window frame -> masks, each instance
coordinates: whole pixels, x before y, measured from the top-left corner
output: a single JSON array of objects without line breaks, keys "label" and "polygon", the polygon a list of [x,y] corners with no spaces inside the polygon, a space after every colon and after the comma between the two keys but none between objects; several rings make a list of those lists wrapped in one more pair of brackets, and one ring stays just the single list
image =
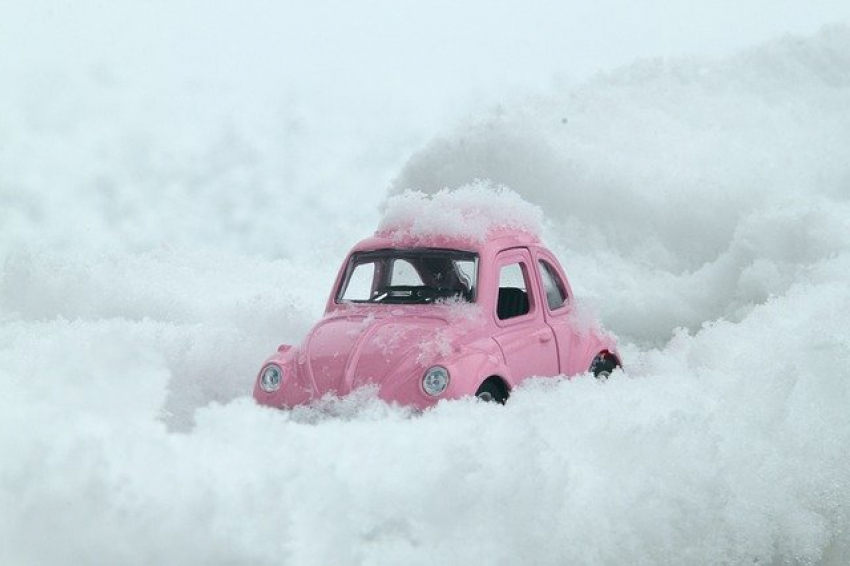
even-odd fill
[{"label": "window frame", "polygon": [[[564,286],[566,294],[566,299],[565,306],[554,311],[549,310],[548,306],[543,310],[545,319],[550,323],[558,319],[571,316],[574,311],[575,298],[569,278],[562,265],[555,255],[549,250],[542,246],[534,246],[529,249],[534,261],[544,260],[551,266],[559,277]],[[539,273],[537,276],[541,292],[543,291]]]},{"label": "window frame", "polygon": [[[538,293],[537,279],[528,267],[533,261],[529,250],[525,248],[516,248],[502,251],[497,257],[495,263],[496,273],[494,278],[495,290],[492,307],[492,314],[497,327],[507,327],[539,320]],[[514,264],[519,264],[525,281],[529,304],[529,311],[522,315],[504,319],[498,317],[498,297],[500,286],[502,268]]]},{"label": "window frame", "polygon": [[[352,252],[347,259],[344,269],[334,291],[333,304],[338,305],[400,306],[396,303],[383,303],[368,301],[342,300],[343,295],[346,291],[356,265],[368,263],[371,259],[375,265],[372,287],[373,293],[377,282],[386,277],[385,270],[388,266],[391,275],[394,262],[400,259],[408,261],[409,255],[433,255],[454,257],[457,261],[470,261],[474,262],[475,276],[473,292],[468,304],[477,304],[480,294],[481,272],[481,258],[478,252],[458,249],[436,248],[380,248],[382,249],[366,250]],[[404,306],[429,306],[435,303],[411,303]],[[381,260],[390,259],[390,266],[382,265]]]},{"label": "window frame", "polygon": [[[558,313],[569,305],[570,301],[570,296],[565,283],[558,270],[546,257],[536,257],[538,268],[538,274],[540,278],[541,291],[546,300],[547,310],[551,313]],[[555,285],[562,295],[562,302],[557,308],[552,308],[549,302],[549,294],[546,287],[545,276],[547,275],[552,278]]]}]

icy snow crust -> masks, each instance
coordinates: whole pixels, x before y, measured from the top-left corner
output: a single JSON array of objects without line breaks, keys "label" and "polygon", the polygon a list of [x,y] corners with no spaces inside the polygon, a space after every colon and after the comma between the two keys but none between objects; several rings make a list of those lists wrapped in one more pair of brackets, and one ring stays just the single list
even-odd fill
[{"label": "icy snow crust", "polygon": [[[346,247],[374,229],[383,193],[366,189],[323,194],[273,164],[291,143],[246,124],[243,131],[203,129],[190,141],[169,136],[171,117],[149,105],[141,117],[123,111],[121,85],[65,84],[59,107],[25,106],[26,90],[0,104],[3,137],[0,169],[0,564],[292,563],[296,564],[847,563],[850,557],[850,157],[850,30],[835,27],[812,38],[780,40],[726,61],[639,62],[557,96],[535,99],[450,133],[413,158],[399,175],[395,187],[430,193],[487,178],[510,187],[545,213],[544,238],[558,249],[575,288],[623,343],[628,370],[602,386],[586,376],[570,381],[537,381],[515,393],[505,408],[460,400],[418,416],[375,401],[368,393],[287,413],[260,409],[248,397],[258,364],[280,341],[296,343],[319,315]],[[387,209],[399,219],[432,202],[420,195],[390,201]],[[65,113],[60,105],[99,98],[107,102]],[[293,187],[283,198],[271,198],[282,185]]]}]

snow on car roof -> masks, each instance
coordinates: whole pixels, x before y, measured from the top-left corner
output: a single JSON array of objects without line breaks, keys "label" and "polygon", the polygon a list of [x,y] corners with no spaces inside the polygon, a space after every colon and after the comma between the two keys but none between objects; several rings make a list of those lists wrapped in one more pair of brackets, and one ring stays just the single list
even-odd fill
[{"label": "snow on car roof", "polygon": [[397,244],[438,244],[453,241],[479,245],[500,235],[523,235],[535,241],[539,240],[543,216],[540,208],[527,202],[515,192],[503,186],[495,186],[489,182],[478,181],[454,190],[445,189],[433,194],[427,194],[417,191],[410,191],[389,198],[385,204],[384,215],[375,236],[388,239]]}]

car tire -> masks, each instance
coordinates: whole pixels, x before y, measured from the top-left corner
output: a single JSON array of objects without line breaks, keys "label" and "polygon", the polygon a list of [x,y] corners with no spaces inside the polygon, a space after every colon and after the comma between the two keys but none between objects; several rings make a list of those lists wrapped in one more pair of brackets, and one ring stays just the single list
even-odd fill
[{"label": "car tire", "polygon": [[589,370],[595,377],[601,381],[607,380],[615,369],[619,367],[619,364],[616,358],[611,354],[607,352],[600,352],[594,359],[590,366]]},{"label": "car tire", "polygon": [[476,397],[480,400],[486,402],[493,402],[503,404],[507,401],[508,393],[505,387],[496,379],[490,378],[482,383],[476,393]]}]

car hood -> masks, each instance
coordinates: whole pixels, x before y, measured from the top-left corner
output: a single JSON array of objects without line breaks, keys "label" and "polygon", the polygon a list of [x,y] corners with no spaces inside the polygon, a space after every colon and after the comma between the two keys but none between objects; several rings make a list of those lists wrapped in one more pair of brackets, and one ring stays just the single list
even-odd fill
[{"label": "car hood", "polygon": [[459,338],[467,333],[466,324],[453,325],[445,317],[428,315],[412,315],[403,311],[385,313],[355,313],[330,315],[318,323],[302,343],[299,354],[299,373],[310,381],[319,395],[330,392],[343,395],[359,387],[370,385],[381,385],[388,380],[407,378],[417,368],[424,370],[459,348]]}]

